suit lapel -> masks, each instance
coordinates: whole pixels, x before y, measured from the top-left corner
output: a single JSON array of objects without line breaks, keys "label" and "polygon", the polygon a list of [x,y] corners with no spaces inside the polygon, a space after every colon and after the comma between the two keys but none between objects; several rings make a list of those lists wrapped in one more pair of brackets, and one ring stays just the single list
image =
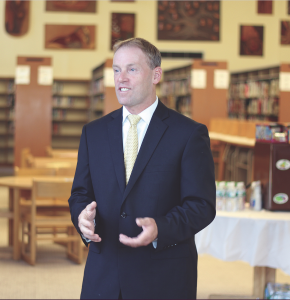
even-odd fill
[{"label": "suit lapel", "polygon": [[159,101],[156,109],[153,115],[146,133],[140,149],[136,159],[136,161],[133,169],[128,183],[126,187],[125,192],[123,196],[123,203],[126,198],[147,164],[157,146],[168,126],[162,121],[169,116],[168,109]]},{"label": "suit lapel", "polygon": [[123,194],[126,186],[125,179],[125,170],[124,161],[123,148],[122,125],[122,108],[119,109],[112,114],[112,118],[113,118],[108,124],[108,130],[109,142],[113,160],[116,175],[121,192]]}]

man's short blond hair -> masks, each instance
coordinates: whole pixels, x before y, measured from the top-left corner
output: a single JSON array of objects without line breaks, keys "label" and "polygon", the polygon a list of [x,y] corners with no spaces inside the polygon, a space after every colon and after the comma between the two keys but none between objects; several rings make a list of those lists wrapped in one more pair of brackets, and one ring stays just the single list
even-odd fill
[{"label": "man's short blond hair", "polygon": [[133,38],[122,41],[119,41],[114,44],[113,49],[114,53],[116,53],[120,48],[125,47],[136,47],[140,49],[147,56],[148,60],[149,67],[153,70],[154,68],[162,66],[161,65],[161,55],[159,50],[152,44],[146,40],[141,38]]}]

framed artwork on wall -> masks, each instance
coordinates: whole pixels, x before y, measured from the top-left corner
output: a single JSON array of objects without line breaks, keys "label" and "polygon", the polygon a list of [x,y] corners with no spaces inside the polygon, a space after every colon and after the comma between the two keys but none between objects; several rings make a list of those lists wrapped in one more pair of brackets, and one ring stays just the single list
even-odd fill
[{"label": "framed artwork on wall", "polygon": [[10,1],[5,1],[5,28],[7,33],[13,36],[21,36],[27,33],[29,24],[29,13],[30,1],[18,1],[12,0],[14,1],[8,0]]},{"label": "framed artwork on wall", "polygon": [[85,49],[95,49],[95,39],[96,25],[62,25],[46,24],[45,27],[45,49],[78,49],[80,50]]},{"label": "framed artwork on wall", "polygon": [[281,21],[281,44],[284,45],[290,45],[290,21]]},{"label": "framed artwork on wall", "polygon": [[50,11],[57,12],[57,11],[64,12],[80,12],[95,13],[96,11],[96,0],[92,0],[86,1],[87,0],[79,1],[56,1],[46,0],[46,11]]},{"label": "framed artwork on wall", "polygon": [[158,28],[157,30],[158,40],[173,40],[210,41],[220,41],[220,1],[157,1],[158,17]]},{"label": "framed artwork on wall", "polygon": [[125,40],[131,38],[135,36],[135,14],[123,13],[112,13],[112,17],[111,22],[112,20],[111,27],[111,51],[113,48],[113,46],[117,40]]},{"label": "framed artwork on wall", "polygon": [[267,1],[261,0],[257,0],[257,13],[260,14],[272,14],[273,2],[272,0],[265,0]]},{"label": "framed artwork on wall", "polygon": [[240,55],[251,56],[263,56],[263,36],[264,30],[263,26],[249,26],[241,25],[240,28]]}]

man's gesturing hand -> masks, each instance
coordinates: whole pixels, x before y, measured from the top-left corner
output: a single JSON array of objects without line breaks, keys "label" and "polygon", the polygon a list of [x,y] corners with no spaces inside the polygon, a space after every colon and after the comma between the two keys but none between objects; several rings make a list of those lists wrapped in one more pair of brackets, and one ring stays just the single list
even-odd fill
[{"label": "man's gesturing hand", "polygon": [[92,202],[88,205],[86,207],[80,214],[78,218],[78,225],[84,237],[88,238],[89,239],[94,242],[98,242],[102,241],[98,234],[94,234],[94,221],[96,214],[96,210],[97,204],[94,200],[94,202]]},{"label": "man's gesturing hand", "polygon": [[158,232],[157,224],[153,218],[137,218],[136,220],[136,224],[143,229],[142,233],[140,233],[137,237],[133,238],[131,238],[123,234],[120,234],[119,237],[120,242],[128,246],[133,247],[147,246],[149,244],[157,238]]}]

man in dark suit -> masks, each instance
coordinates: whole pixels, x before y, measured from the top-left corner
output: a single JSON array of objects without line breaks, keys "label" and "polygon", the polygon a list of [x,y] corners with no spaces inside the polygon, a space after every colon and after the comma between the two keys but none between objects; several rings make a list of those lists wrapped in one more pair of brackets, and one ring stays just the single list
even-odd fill
[{"label": "man in dark suit", "polygon": [[113,65],[116,93],[122,108],[84,126],[80,142],[77,167],[69,203],[73,223],[82,237],[85,244],[90,243],[89,251],[84,275],[81,298],[165,299],[179,299],[183,298],[192,299],[196,297],[197,270],[197,253],[193,236],[213,221],[215,214],[215,190],[214,167],[207,127],[165,107],[156,96],[156,87],[162,76],[160,51],[144,39],[134,38],[115,44]]}]

